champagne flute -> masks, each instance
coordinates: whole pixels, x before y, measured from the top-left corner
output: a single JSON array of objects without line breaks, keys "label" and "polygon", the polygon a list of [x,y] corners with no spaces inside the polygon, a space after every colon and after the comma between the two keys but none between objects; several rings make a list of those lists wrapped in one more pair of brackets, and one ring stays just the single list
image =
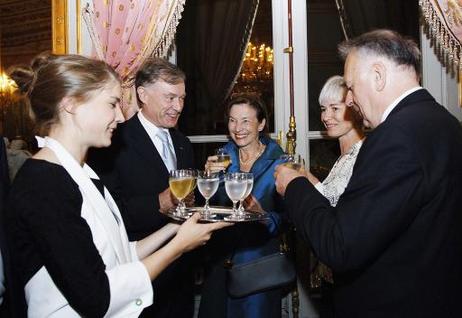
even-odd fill
[{"label": "champagne flute", "polygon": [[239,215],[239,212],[236,206],[238,201],[241,200],[246,192],[248,186],[246,173],[235,172],[231,173],[227,173],[225,176],[225,189],[228,196],[233,203],[233,215],[223,218],[226,220],[233,221],[239,221],[243,219],[243,217]]},{"label": "champagne flute", "polygon": [[173,170],[170,172],[169,183],[170,189],[173,194],[179,201],[176,211],[177,216],[184,216],[186,207],[183,201],[195,187],[195,178],[192,170],[184,169],[177,170]]},{"label": "champagne flute", "polygon": [[240,199],[240,203],[238,211],[240,216],[244,216],[244,212],[243,201],[249,196],[252,191],[254,182],[254,178],[252,173],[245,173],[247,178],[247,187],[245,192],[242,198]]},{"label": "champagne flute", "polygon": [[202,218],[206,220],[215,216],[210,214],[209,199],[215,194],[218,188],[219,184],[219,177],[218,173],[213,173],[209,171],[199,171],[197,178],[197,186],[199,191],[205,199],[204,209],[202,213]]}]

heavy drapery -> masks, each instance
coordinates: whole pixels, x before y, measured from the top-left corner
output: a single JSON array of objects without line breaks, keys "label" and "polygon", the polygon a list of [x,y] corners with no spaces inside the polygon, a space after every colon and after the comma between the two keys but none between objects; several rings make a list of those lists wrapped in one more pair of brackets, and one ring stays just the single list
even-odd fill
[{"label": "heavy drapery", "polygon": [[132,102],[126,95],[128,89],[132,87],[134,77],[139,66],[148,56],[165,56],[174,38],[176,29],[186,0],[99,0],[93,2],[92,6],[88,5],[83,12],[83,16],[88,28],[93,44],[95,56],[111,65],[120,75],[123,81],[125,104]]},{"label": "heavy drapery", "polygon": [[413,1],[391,0],[335,0],[336,2],[343,28],[347,38],[354,37],[371,30],[379,28],[386,28],[395,30],[401,33],[412,37],[418,39],[419,35],[414,26],[418,25],[417,3]]},{"label": "heavy drapery", "polygon": [[462,34],[462,0],[420,0],[419,2],[426,25],[426,32],[433,42],[442,63],[446,66],[451,68],[457,72],[462,70],[462,54],[461,50]]},{"label": "heavy drapery", "polygon": [[196,112],[211,112],[224,102],[232,89],[236,78],[238,76],[253,25],[259,0],[187,0],[186,9],[180,27],[182,31],[177,34],[182,37],[177,40],[178,64],[185,72],[187,76],[187,99],[188,109],[192,105],[197,108]]}]

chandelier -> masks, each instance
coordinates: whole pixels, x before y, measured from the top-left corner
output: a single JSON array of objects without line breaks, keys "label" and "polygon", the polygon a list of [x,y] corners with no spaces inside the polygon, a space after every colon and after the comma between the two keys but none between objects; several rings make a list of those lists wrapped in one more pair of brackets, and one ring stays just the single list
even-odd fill
[{"label": "chandelier", "polygon": [[239,80],[245,83],[259,81],[263,81],[272,80],[273,76],[273,49],[269,46],[263,43],[259,45],[255,45],[251,42],[249,42],[247,47],[242,66],[239,78]]},{"label": "chandelier", "polygon": [[3,72],[1,72],[0,75],[0,95],[3,96],[12,95],[17,88],[17,87],[16,83]]},{"label": "chandelier", "polygon": [[273,49],[264,43],[256,45],[251,42],[249,42],[246,49],[241,69],[231,95],[245,93],[254,93],[260,96],[262,95],[269,94],[273,89]]}]

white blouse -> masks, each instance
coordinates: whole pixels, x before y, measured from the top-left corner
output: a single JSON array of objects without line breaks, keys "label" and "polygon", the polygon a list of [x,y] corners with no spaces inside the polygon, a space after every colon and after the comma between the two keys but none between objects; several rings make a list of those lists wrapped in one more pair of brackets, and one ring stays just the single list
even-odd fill
[{"label": "white blouse", "polygon": [[332,206],[336,206],[337,202],[347,186],[352,174],[354,165],[358,154],[363,143],[363,140],[360,140],[351,147],[347,153],[339,157],[330,171],[328,175],[324,181],[316,184],[315,187],[323,196],[327,198]]}]

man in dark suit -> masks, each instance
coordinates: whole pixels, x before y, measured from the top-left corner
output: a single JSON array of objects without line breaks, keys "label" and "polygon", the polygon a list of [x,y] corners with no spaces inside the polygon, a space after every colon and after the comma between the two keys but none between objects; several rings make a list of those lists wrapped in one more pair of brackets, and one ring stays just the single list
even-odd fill
[{"label": "man in dark suit", "polygon": [[[130,240],[140,240],[165,225],[169,220],[163,213],[173,207],[177,202],[170,192],[168,180],[170,169],[194,168],[192,145],[189,140],[175,128],[183,107],[185,95],[185,74],[174,65],[162,59],[153,58],[147,60],[140,68],[136,76],[135,85],[140,111],[120,126],[117,130],[110,148],[95,151],[91,154],[90,163],[97,171],[115,198],[120,208]],[[192,267],[189,263],[187,254],[171,265],[153,282],[154,294],[154,304],[143,312],[142,317],[192,317],[194,308]]]},{"label": "man in dark suit", "polygon": [[340,51],[346,59],[344,76],[349,91],[346,98],[347,105],[357,107],[364,118],[364,123],[374,129],[369,135],[361,148],[349,184],[336,207],[331,207],[329,203],[301,173],[279,165],[275,173],[278,192],[284,195],[289,215],[303,239],[309,242],[319,259],[331,267],[335,276],[334,307],[337,317],[420,317],[462,317],[460,298],[462,291],[462,163],[462,128],[455,118],[424,89],[419,86],[420,53],[414,42],[388,30],[377,30],[341,44]]}]

